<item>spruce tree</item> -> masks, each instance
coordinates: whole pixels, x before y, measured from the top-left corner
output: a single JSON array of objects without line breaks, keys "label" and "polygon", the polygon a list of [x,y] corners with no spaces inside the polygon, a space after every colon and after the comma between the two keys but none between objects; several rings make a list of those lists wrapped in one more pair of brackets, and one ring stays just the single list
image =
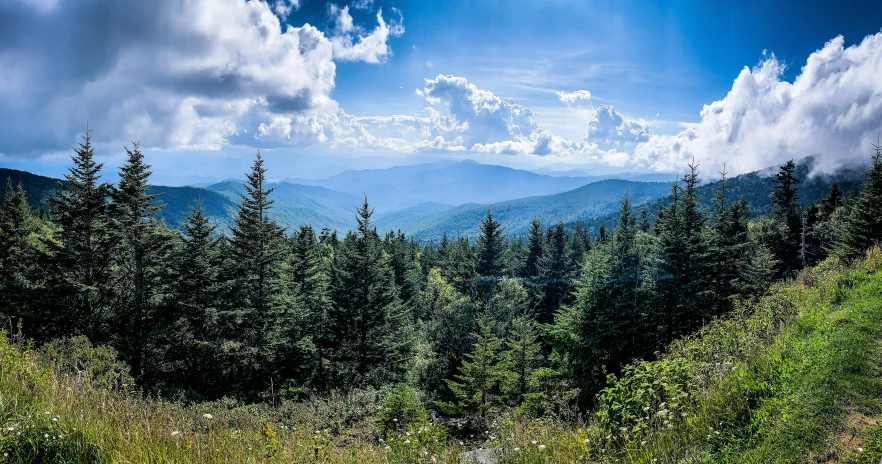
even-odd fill
[{"label": "spruce tree", "polygon": [[798,185],[802,182],[796,175],[796,165],[792,159],[781,166],[773,181],[772,195],[771,200],[775,217],[784,227],[780,249],[774,250],[785,272],[793,271],[800,266],[799,252],[800,248],[802,227],[802,210],[799,201]]},{"label": "spruce tree", "polygon": [[554,227],[548,230],[546,245],[546,250],[540,260],[539,265],[539,276],[543,286],[543,298],[537,309],[537,320],[542,323],[547,323],[551,322],[553,315],[562,305],[569,304],[571,292],[571,283],[569,279],[571,275],[571,259],[569,255],[570,247],[567,233],[563,223],[559,221]]},{"label": "spruce tree", "polygon": [[531,222],[531,227],[528,236],[527,257],[521,274],[522,278],[534,280],[538,279],[539,273],[539,263],[543,256],[545,248],[544,243],[544,227],[541,219],[535,217]]},{"label": "spruce tree", "polygon": [[120,170],[118,187],[112,191],[109,208],[111,221],[111,233],[115,235],[116,251],[114,255],[114,269],[113,276],[116,298],[113,313],[115,330],[125,340],[120,347],[127,356],[136,376],[143,377],[146,369],[149,328],[154,326],[154,311],[158,303],[157,298],[163,291],[168,258],[171,244],[170,236],[155,217],[163,207],[156,202],[159,195],[148,193],[149,186],[150,166],[145,164],[139,145],[136,141],[132,149],[126,148],[127,161]]},{"label": "spruce tree", "polygon": [[457,399],[457,403],[444,405],[447,410],[476,416],[481,424],[485,423],[489,412],[494,408],[500,405],[501,399],[499,388],[502,377],[500,367],[500,353],[502,346],[502,340],[495,334],[495,325],[492,319],[488,317],[482,317],[478,323],[478,332],[471,334],[475,341],[471,352],[465,356],[459,369],[460,373],[447,380],[447,384]]},{"label": "spruce tree", "polygon": [[281,349],[287,342],[283,337],[290,324],[300,323],[290,317],[300,314],[298,305],[288,298],[284,288],[283,269],[285,258],[284,234],[282,228],[268,217],[274,202],[268,198],[274,189],[267,187],[263,159],[258,151],[250,173],[246,174],[245,194],[241,196],[241,202],[230,233],[229,246],[232,268],[228,274],[233,280],[232,298],[227,303],[224,316],[227,321],[227,337],[237,349],[231,350],[225,363],[228,375],[240,381],[238,387],[244,391],[251,391],[273,374],[271,370]]},{"label": "spruce tree", "polygon": [[400,302],[389,255],[384,250],[371,220],[373,212],[365,198],[363,205],[357,210],[358,233],[349,233],[341,245],[335,272],[339,275],[335,280],[335,309],[331,315],[331,329],[340,346],[335,352],[335,361],[340,364],[345,385],[366,383],[375,385],[399,376],[412,347],[412,339],[410,317],[405,306]]},{"label": "spruce tree", "polygon": [[510,404],[516,406],[521,404],[526,396],[535,390],[537,386],[534,381],[534,374],[543,360],[537,327],[535,321],[527,317],[522,316],[514,319],[508,335],[505,340],[505,348],[501,355],[501,361],[500,365],[502,380],[501,389]]},{"label": "spruce tree", "polygon": [[837,182],[833,182],[825,198],[821,200],[819,211],[820,220],[822,221],[829,220],[835,210],[842,206],[844,201],[844,196]]},{"label": "spruce tree", "polygon": [[113,188],[100,180],[103,165],[94,161],[94,150],[91,144],[91,131],[86,128],[72,158],[74,165],[65,176],[65,180],[58,183],[58,191],[48,200],[52,220],[61,228],[47,244],[53,255],[50,265],[53,270],[51,289],[57,308],[47,308],[50,312],[47,317],[57,334],[88,334],[93,341],[107,340],[108,333],[103,325],[108,317],[106,310],[111,295],[109,283],[111,272],[113,238],[110,232],[110,220],[108,212],[108,199]]},{"label": "spruce tree", "polygon": [[40,320],[28,308],[34,305],[38,288],[42,283],[37,266],[41,257],[39,241],[41,227],[39,219],[33,216],[28,205],[26,195],[20,183],[17,188],[13,188],[12,181],[8,178],[4,195],[0,204],[0,316],[5,321],[15,326],[22,318],[26,319],[23,323],[30,329],[40,330]]},{"label": "spruce tree", "polygon": [[716,295],[714,313],[718,314],[728,311],[732,305],[731,299],[737,292],[740,265],[743,260],[747,244],[748,220],[748,207],[744,200],[734,203],[730,202],[725,168],[720,174],[720,179],[714,190],[712,217],[713,224],[712,253],[714,257],[714,267],[712,276],[714,288]]},{"label": "spruce tree", "polygon": [[503,229],[500,223],[494,219],[492,212],[488,209],[486,217],[482,221],[480,225],[480,234],[478,238],[477,265],[477,273],[482,276],[487,277],[495,277],[501,275],[503,270],[502,263],[502,256],[504,252],[504,241],[502,235]]},{"label": "spruce tree", "polygon": [[571,257],[570,272],[571,279],[572,278],[576,277],[580,271],[586,254],[590,251],[592,245],[590,236],[587,229],[579,222],[577,222],[572,235],[570,257]]},{"label": "spruce tree", "polygon": [[848,206],[848,214],[845,218],[842,233],[835,248],[836,255],[842,258],[851,259],[861,256],[871,246],[878,244],[882,241],[882,146],[874,145],[875,152],[872,158],[872,164],[866,174],[867,178],[860,191]]}]

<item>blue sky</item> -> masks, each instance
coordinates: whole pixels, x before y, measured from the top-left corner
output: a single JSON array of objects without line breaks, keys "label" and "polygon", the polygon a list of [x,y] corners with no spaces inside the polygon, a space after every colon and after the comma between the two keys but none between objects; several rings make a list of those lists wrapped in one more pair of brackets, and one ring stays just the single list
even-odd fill
[{"label": "blue sky", "polygon": [[194,0],[160,0],[150,5],[124,5],[106,0],[11,0],[0,5],[0,76],[0,165],[58,176],[79,131],[89,120],[101,155],[111,167],[121,161],[123,144],[139,139],[150,154],[160,180],[171,183],[238,175],[258,147],[266,152],[278,177],[320,177],[345,168],[379,167],[441,159],[469,159],[524,168],[585,169],[596,173],[620,171],[676,171],[693,157],[712,172],[725,163],[737,172],[759,169],[793,156],[819,155],[825,170],[866,155],[882,124],[882,54],[882,5],[877,2],[789,1],[440,1]]}]

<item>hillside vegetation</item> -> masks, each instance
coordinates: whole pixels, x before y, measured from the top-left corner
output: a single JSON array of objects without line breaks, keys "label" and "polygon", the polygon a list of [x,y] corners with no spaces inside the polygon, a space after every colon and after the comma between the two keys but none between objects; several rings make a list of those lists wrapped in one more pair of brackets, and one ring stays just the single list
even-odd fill
[{"label": "hillside vegetation", "polygon": [[775,462],[876,463],[882,454],[882,358],[882,252],[874,248],[860,263],[844,269],[831,260],[801,273],[792,283],[775,287],[768,297],[741,306],[730,316],[709,325],[695,335],[675,342],[660,360],[633,363],[599,395],[599,405],[587,423],[572,425],[551,420],[523,420],[514,415],[501,416],[485,433],[466,441],[448,440],[443,425],[415,416],[409,428],[391,432],[381,440],[382,419],[406,410],[389,391],[376,404],[351,396],[308,406],[286,402],[270,406],[241,406],[230,400],[182,406],[159,399],[145,399],[133,391],[127,368],[108,347],[93,347],[81,337],[55,342],[38,350],[16,338],[0,337],[0,451],[7,462],[207,462],[351,462],[368,463],[459,462],[468,447],[485,447],[497,463],[612,462]]}]

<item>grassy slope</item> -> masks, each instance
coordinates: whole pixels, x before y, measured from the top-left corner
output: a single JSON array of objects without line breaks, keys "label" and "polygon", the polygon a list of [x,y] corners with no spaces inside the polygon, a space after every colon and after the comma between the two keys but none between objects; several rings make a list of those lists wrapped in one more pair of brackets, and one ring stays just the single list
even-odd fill
[{"label": "grassy slope", "polygon": [[[730,318],[711,324],[694,337],[678,342],[658,361],[636,363],[601,396],[599,407],[590,423],[577,428],[549,421],[529,421],[501,418],[482,444],[496,449],[501,461],[516,463],[587,462],[703,463],[724,462],[782,463],[803,462],[876,463],[882,456],[882,426],[874,425],[882,415],[882,254],[876,250],[862,263],[844,271],[828,261],[756,303],[745,305]],[[418,433],[393,439],[387,444],[348,438],[336,438],[306,422],[302,414],[285,414],[255,407],[227,407],[222,402],[185,407],[101,389],[81,389],[35,353],[0,338],[0,453],[56,452],[71,462],[426,462],[456,462],[463,448],[458,442],[431,444]]]}]

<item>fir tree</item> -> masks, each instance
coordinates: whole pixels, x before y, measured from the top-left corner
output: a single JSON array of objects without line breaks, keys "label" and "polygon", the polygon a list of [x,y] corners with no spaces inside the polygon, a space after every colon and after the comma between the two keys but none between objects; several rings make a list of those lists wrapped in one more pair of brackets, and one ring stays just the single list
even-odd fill
[{"label": "fir tree", "polygon": [[37,240],[41,228],[39,220],[31,214],[26,195],[20,183],[17,188],[13,188],[12,181],[8,178],[4,195],[0,204],[0,317],[4,317],[4,321],[16,324],[23,318],[28,319],[24,323],[29,328],[39,329],[40,320],[27,309],[32,306],[36,297],[35,291],[42,282],[38,274],[37,264],[41,257]]},{"label": "fir tree", "polygon": [[500,223],[494,219],[492,212],[488,209],[486,217],[482,221],[480,227],[480,234],[478,238],[477,266],[476,270],[479,275],[486,277],[495,277],[502,274],[502,257],[504,250],[503,229]]},{"label": "fir tree", "polygon": [[501,355],[501,374],[503,378],[501,388],[502,392],[512,405],[520,405],[523,401],[525,396],[537,388],[534,381],[533,376],[543,360],[537,327],[535,322],[529,318],[521,316],[513,320],[510,332],[505,341],[505,349]]},{"label": "fir tree", "polygon": [[459,371],[461,372],[445,382],[458,400],[456,406],[446,405],[446,409],[468,414],[474,414],[481,423],[485,422],[489,412],[500,404],[501,398],[499,387],[502,378],[499,364],[502,341],[495,333],[494,321],[487,316],[478,321],[478,332],[471,334],[475,341],[472,352],[466,354]]},{"label": "fir tree", "polygon": [[539,278],[539,264],[544,254],[545,249],[544,240],[544,227],[542,221],[538,218],[534,218],[531,223],[531,227],[528,236],[527,257],[521,274],[523,278],[535,280]]},{"label": "fir tree", "polygon": [[94,161],[94,150],[91,144],[91,131],[86,129],[72,157],[74,165],[65,176],[65,181],[58,183],[58,190],[49,202],[52,220],[61,227],[53,241],[47,242],[54,258],[50,266],[56,271],[52,278],[52,290],[57,307],[49,309],[53,325],[58,332],[69,334],[89,334],[91,341],[106,340],[108,333],[103,328],[110,291],[108,283],[111,272],[113,241],[109,231],[108,198],[112,190],[110,185],[100,181],[102,165]]},{"label": "fir tree", "polygon": [[122,351],[127,354],[134,373],[142,378],[145,373],[146,351],[149,336],[148,329],[154,325],[154,309],[158,303],[157,296],[162,293],[163,280],[171,245],[170,236],[156,219],[156,214],[163,208],[155,202],[159,195],[148,193],[149,186],[150,166],[145,164],[139,145],[136,141],[132,149],[126,148],[128,160],[121,169],[118,187],[111,192],[112,201],[109,207],[111,222],[111,231],[116,237],[117,250],[114,256],[114,278],[117,298],[113,314],[115,329],[123,338],[132,342],[123,344]]},{"label": "fir tree", "polygon": [[795,176],[796,165],[792,159],[781,166],[773,181],[772,196],[771,200],[775,217],[779,222],[785,226],[780,248],[774,251],[782,264],[783,270],[787,272],[797,269],[800,264],[799,255],[802,227],[802,211],[799,202],[798,186],[802,181]]},{"label": "fir tree", "polygon": [[871,168],[867,172],[867,178],[860,191],[848,206],[848,214],[845,218],[842,232],[835,249],[836,255],[848,259],[852,259],[861,255],[870,247],[882,242],[882,146],[874,145],[875,152],[872,158]]},{"label": "fir tree", "polygon": [[740,264],[743,258],[747,244],[748,218],[747,205],[745,201],[730,203],[725,169],[720,174],[720,179],[714,191],[712,218],[713,222],[713,239],[712,252],[714,256],[713,284],[716,295],[715,308],[715,313],[719,314],[731,309],[731,297],[735,295],[737,291]]}]

